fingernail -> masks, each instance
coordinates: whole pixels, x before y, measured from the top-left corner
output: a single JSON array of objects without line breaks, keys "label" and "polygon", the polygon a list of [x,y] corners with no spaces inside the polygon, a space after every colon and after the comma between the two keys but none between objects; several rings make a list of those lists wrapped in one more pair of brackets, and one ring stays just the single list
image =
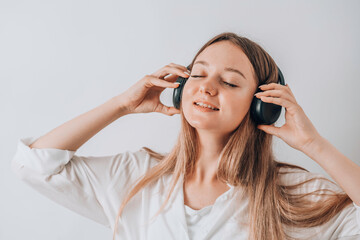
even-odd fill
[{"label": "fingernail", "polygon": [[184,72],[185,74],[190,75],[188,72]]}]

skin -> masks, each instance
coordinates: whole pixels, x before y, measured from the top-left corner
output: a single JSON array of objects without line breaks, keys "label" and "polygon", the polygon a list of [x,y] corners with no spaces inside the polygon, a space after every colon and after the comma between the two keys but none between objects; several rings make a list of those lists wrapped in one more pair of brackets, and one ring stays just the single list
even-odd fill
[{"label": "skin", "polygon": [[[254,75],[254,70],[249,60],[240,47],[228,41],[221,41],[209,46],[198,56],[193,66],[191,74],[183,89],[182,104],[184,116],[191,126],[195,128],[198,135],[200,144],[199,155],[195,165],[195,174],[187,179],[185,190],[187,189],[189,194],[193,193],[198,196],[200,191],[210,196],[208,200],[202,200],[203,204],[199,203],[196,205],[207,205],[219,195],[228,189],[228,185],[217,180],[216,174],[217,168],[217,163],[220,153],[228,139],[231,132],[237,128],[249,110],[257,85]],[[193,102],[198,99],[202,99],[213,104],[220,109],[219,111],[205,112],[201,112],[194,107]],[[243,73],[244,77],[237,73],[225,71],[225,67],[230,67],[238,70]],[[204,61],[208,63],[208,66],[196,63],[198,61]],[[224,81],[237,86],[233,87],[225,84]]]},{"label": "skin", "polygon": [[[228,189],[226,185],[216,180],[216,163],[222,148],[228,137],[230,132],[235,129],[242,120],[249,108],[256,86],[252,66],[241,49],[229,42],[223,41],[209,46],[198,56],[197,60],[205,60],[210,64],[207,68],[194,65],[191,75],[200,75],[204,78],[190,78],[183,89],[183,107],[184,115],[189,123],[196,129],[200,140],[200,154],[196,162],[195,175],[185,180],[184,189],[184,198],[185,204],[196,209],[213,204],[217,197]],[[323,168],[345,192],[357,206],[360,206],[360,167],[348,158],[318,132],[297,101],[288,84],[285,86],[275,83],[260,85],[262,92],[255,95],[263,101],[279,105],[285,108],[285,123],[280,127],[269,125],[257,125],[258,129],[281,139],[291,147],[304,153]],[[226,81],[234,83],[236,78],[233,73],[226,73],[222,70],[229,65],[240,70],[246,77],[241,88],[232,89],[223,85],[219,76],[223,74]],[[218,107],[220,111],[207,113],[196,111],[192,105],[194,100],[199,98],[204,98]]]}]

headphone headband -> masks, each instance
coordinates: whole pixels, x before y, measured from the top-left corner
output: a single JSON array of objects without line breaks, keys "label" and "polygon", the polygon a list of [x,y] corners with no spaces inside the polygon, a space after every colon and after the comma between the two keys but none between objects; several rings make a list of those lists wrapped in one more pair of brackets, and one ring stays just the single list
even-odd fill
[{"label": "headphone headband", "polygon": [[278,83],[280,83],[280,84],[285,86],[285,82],[284,77],[279,67],[277,67],[278,71]]}]

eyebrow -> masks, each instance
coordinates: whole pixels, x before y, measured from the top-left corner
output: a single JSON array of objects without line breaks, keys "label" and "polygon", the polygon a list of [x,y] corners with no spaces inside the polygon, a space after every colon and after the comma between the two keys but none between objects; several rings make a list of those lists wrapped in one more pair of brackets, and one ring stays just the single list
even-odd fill
[{"label": "eyebrow", "polygon": [[[224,70],[229,72],[233,72],[241,75],[242,77],[246,79],[246,78],[242,72],[236,69],[230,67],[226,67]],[[197,61],[192,65],[198,64],[202,64],[203,65],[208,66],[210,65],[206,62],[201,60]]]}]

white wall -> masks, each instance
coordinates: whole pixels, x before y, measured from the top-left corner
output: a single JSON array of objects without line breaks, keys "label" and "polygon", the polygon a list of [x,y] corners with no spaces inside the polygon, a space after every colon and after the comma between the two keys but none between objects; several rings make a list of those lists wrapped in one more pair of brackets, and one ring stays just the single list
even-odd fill
[{"label": "white wall", "polygon": [[[224,31],[231,31],[247,37],[260,44],[275,60],[281,69],[298,102],[320,133],[350,159],[360,165],[359,128],[360,117],[358,93],[360,88],[360,26],[360,1],[211,1],[207,0],[189,1],[93,1],[77,0],[49,1],[1,0],[0,5],[0,107],[1,111],[0,212],[0,239],[35,239],[39,240],[92,239],[112,239],[112,232],[100,225],[74,213],[50,201],[24,184],[11,172],[10,162],[15,152],[19,137],[42,135],[63,123],[99,105],[127,89],[146,74],[150,74],[171,62],[187,66],[200,47],[213,36]],[[171,117],[157,113],[127,115],[116,121],[97,134],[77,151],[77,155],[109,155],[146,146],[166,153],[175,142],[180,126],[179,114]],[[275,151],[279,160],[291,162],[328,176],[322,168],[304,154],[290,147],[280,139],[275,137]],[[166,89],[161,97],[164,103],[171,105],[171,89]],[[285,122],[283,113],[277,125],[281,126]]]}]

